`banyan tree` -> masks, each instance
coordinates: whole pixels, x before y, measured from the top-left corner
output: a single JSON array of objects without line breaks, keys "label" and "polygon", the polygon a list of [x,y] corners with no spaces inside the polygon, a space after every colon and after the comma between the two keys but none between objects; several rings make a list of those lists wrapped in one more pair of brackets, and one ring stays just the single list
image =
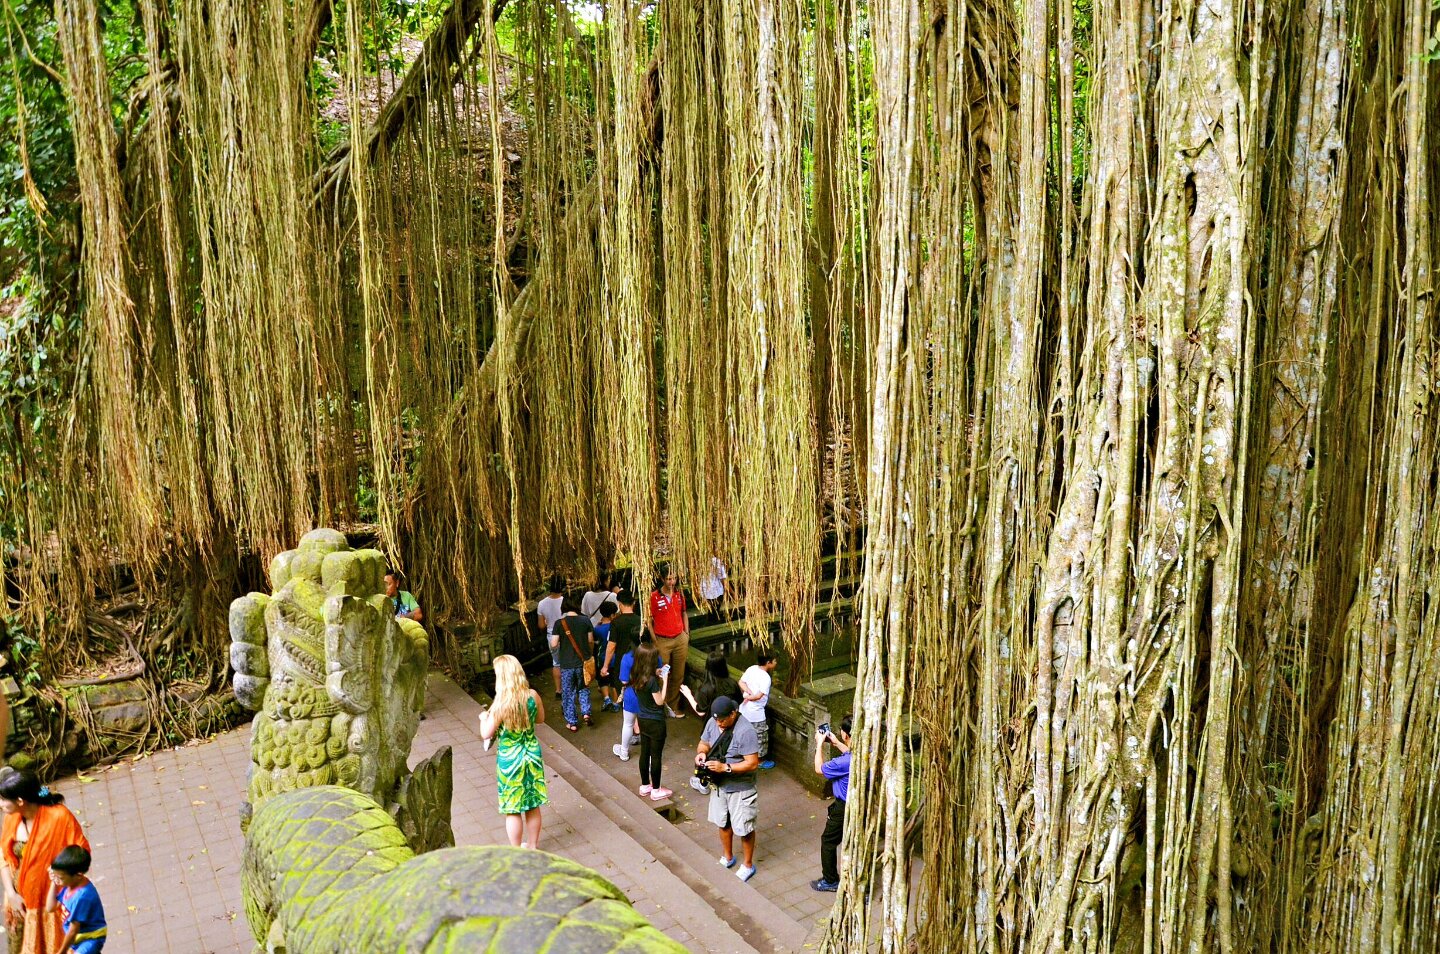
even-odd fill
[{"label": "banyan tree", "polygon": [[[56,0],[52,25],[75,159],[66,196],[40,196],[27,165],[23,183],[38,223],[58,231],[64,201],[75,209],[76,293],[33,303],[75,316],[7,335],[7,363],[52,351],[51,426],[36,429],[8,393],[0,487],[12,594],[8,609],[53,653],[85,653],[87,601],[123,568],[142,590],[186,593],[172,638],[220,661],[238,553],[275,553],[304,529],[373,509],[381,547],[425,584],[440,617],[484,616],[553,571],[627,560],[643,575],[660,553],[684,569],[724,556],[751,612],[778,613],[787,650],[805,660],[825,540],[863,551],[856,765],[828,951],[1402,952],[1434,950],[1440,931],[1440,644],[1440,342],[1431,190],[1440,188],[1440,11],[1431,0],[611,0],[450,0],[423,16],[423,43],[397,44],[397,5],[360,0]],[[6,27],[15,91],[39,55],[13,12]]]}]

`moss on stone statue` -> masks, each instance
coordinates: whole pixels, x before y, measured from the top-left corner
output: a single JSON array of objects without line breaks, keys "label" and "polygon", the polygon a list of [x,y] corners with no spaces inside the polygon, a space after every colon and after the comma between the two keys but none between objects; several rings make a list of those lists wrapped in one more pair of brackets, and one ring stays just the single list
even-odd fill
[{"label": "moss on stone statue", "polygon": [[457,951],[530,952],[544,948],[572,952],[632,951],[638,954],[677,954],[685,949],[650,926],[613,884],[589,869],[549,853],[497,847],[452,848],[415,856],[393,818],[371,799],[347,788],[325,787],[290,792],[270,799],[255,815],[247,839],[243,867],[246,906],[255,940],[298,954],[362,951],[409,952]]},{"label": "moss on stone statue", "polygon": [[277,555],[270,564],[275,595],[253,593],[233,601],[230,614],[231,656],[237,700],[258,712],[252,727],[252,764],[248,803],[242,817],[273,794],[313,785],[342,784],[359,789],[387,805],[395,799],[418,723],[428,665],[428,639],[418,623],[394,620],[383,595],[384,557],[378,550],[352,550],[338,531],[322,529],[305,534],[297,548]]}]

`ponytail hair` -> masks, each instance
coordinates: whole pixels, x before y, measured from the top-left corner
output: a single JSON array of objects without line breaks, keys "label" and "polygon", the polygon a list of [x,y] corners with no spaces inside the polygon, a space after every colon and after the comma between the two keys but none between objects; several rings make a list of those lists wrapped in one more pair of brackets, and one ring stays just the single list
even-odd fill
[{"label": "ponytail hair", "polygon": [[30,772],[10,768],[0,772],[0,797],[12,801],[23,801],[29,804],[48,806],[62,803],[65,799],[58,793],[52,792]]}]

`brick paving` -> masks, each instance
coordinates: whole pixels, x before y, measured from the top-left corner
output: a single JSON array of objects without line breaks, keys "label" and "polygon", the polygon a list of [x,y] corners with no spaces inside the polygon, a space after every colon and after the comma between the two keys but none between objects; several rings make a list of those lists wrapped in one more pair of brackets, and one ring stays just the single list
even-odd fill
[{"label": "brick paving", "polygon": [[[814,892],[809,883],[820,876],[819,845],[829,804],[779,768],[763,772],[759,783],[760,805],[756,851],[756,875],[747,883],[734,882],[733,889],[741,898],[752,892],[768,900],[798,926],[809,947],[817,943],[835,895]],[[661,782],[675,792],[672,825],[714,858],[720,854],[716,828],[707,820],[707,798],[688,788],[695,751],[704,723],[692,714],[688,719],[669,719]],[[533,681],[546,697],[546,723],[613,778],[629,788],[631,798],[638,806],[642,801],[635,791],[639,783],[638,747],[631,750],[631,760],[623,763],[610,749],[620,738],[622,715],[600,712],[599,691],[592,692],[594,727],[568,733],[548,674]]]},{"label": "brick paving", "polygon": [[[237,822],[248,762],[249,726],[207,740],[55,783],[85,827],[96,857],[92,875],[105,904],[110,927],[109,953],[249,954],[254,948],[244,914],[238,874],[243,843]],[[703,853],[691,839],[675,837],[647,804],[633,819],[629,799],[640,800],[607,775],[593,770],[566,741],[542,726],[551,804],[545,811],[541,847],[592,867],[616,884],[657,927],[698,953],[802,949],[793,925],[779,925],[774,938],[744,922],[745,893],[762,887],[761,873],[776,883],[789,860],[780,846],[802,840],[778,825],[815,828],[807,853],[814,854],[824,807],[811,795],[813,807],[797,811],[766,795],[784,783],[767,781],[761,801],[767,828],[762,831],[756,880],[744,886],[712,862],[713,837]],[[412,763],[448,743],[455,751],[454,827],[458,844],[505,844],[503,818],[496,812],[493,753],[482,753],[478,736],[478,705],[445,676],[431,674],[425,719],[412,750]],[[798,918],[807,916],[799,894],[775,893]],[[667,750],[667,767],[683,758],[683,744]],[[596,744],[603,731],[595,728],[581,738]],[[601,723],[618,731],[618,717],[608,716]],[[759,902],[752,906],[767,915],[775,908]]]}]

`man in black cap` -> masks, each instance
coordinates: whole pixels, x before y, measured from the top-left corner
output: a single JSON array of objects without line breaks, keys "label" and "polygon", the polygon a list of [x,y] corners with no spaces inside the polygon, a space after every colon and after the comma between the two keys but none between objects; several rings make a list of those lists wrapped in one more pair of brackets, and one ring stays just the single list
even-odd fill
[{"label": "man in black cap", "polygon": [[728,696],[719,696],[710,707],[711,717],[706,725],[697,748],[695,763],[711,772],[714,784],[711,790],[708,817],[718,827],[722,852],[719,861],[726,869],[734,866],[733,836],[739,833],[744,861],[736,873],[740,880],[747,881],[754,875],[755,824],[758,814],[758,796],[756,778],[760,762],[758,736],[753,726],[739,714],[736,702]]}]

